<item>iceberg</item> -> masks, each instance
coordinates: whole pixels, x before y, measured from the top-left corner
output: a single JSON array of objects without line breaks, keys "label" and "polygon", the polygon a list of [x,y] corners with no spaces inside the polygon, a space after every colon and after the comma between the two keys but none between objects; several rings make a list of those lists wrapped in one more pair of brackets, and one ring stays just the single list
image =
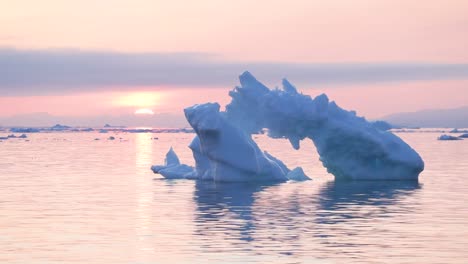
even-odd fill
[{"label": "iceberg", "polygon": [[71,129],[71,127],[69,126],[58,124],[55,125],[49,128],[50,131],[65,131]]},{"label": "iceberg", "polygon": [[401,139],[389,131],[383,131],[362,117],[357,116],[354,111],[345,111],[323,94],[313,98],[298,92],[295,86],[283,79],[283,89],[269,89],[248,72],[244,72],[239,78],[241,84],[229,93],[232,99],[222,112],[218,103],[199,104],[184,109],[186,119],[195,131],[196,136],[190,145],[196,164],[192,172],[185,168],[175,176],[174,172],[180,164],[167,164],[163,166],[153,166],[153,171],[164,176],[164,169],[172,169],[169,177],[190,178],[204,180],[241,182],[246,181],[280,181],[309,179],[300,167],[290,171],[284,163],[266,152],[262,152],[253,140],[251,135],[267,131],[269,138],[287,138],[294,149],[300,149],[300,141],[305,139],[312,140],[323,164],[336,179],[365,180],[417,180],[419,174],[424,168],[424,163],[419,154]]},{"label": "iceberg", "polygon": [[468,130],[461,130],[457,128],[452,129],[454,130],[449,131],[449,133],[468,133]]},{"label": "iceberg", "polygon": [[17,133],[36,133],[40,132],[40,130],[36,128],[10,128],[10,132]]},{"label": "iceberg", "polygon": [[152,171],[159,174],[168,179],[188,179],[195,178],[195,171],[193,167],[187,165],[181,164],[177,155],[174,151],[172,146],[168,152],[167,152],[164,165],[155,165],[151,167]]},{"label": "iceberg", "polygon": [[461,135],[460,134],[459,138],[468,138],[468,133],[465,133]]},{"label": "iceberg", "polygon": [[461,140],[463,140],[463,138],[461,137],[452,136],[444,134],[440,136],[439,135],[438,140],[445,141]]}]

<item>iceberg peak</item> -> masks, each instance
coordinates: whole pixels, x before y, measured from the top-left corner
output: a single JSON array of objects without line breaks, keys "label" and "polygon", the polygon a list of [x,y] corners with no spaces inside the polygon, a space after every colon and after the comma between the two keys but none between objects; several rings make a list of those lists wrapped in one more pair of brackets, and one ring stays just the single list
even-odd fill
[{"label": "iceberg peak", "polygon": [[172,147],[170,147],[170,148],[166,155],[165,161],[165,165],[167,166],[171,166],[180,165],[180,162],[178,157],[174,151]]},{"label": "iceberg peak", "polygon": [[289,93],[296,94],[298,93],[296,87],[291,84],[286,78],[283,78],[282,81],[283,89],[284,91]]}]

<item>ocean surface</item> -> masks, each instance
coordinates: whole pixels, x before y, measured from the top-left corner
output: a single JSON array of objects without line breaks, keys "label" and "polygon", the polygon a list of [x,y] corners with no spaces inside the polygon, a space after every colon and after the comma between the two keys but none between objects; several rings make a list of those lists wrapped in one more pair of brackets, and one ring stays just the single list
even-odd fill
[{"label": "ocean surface", "polygon": [[[90,133],[41,133],[29,134],[27,139],[12,139],[0,141],[0,263],[105,263],[120,264],[193,263],[468,263],[468,141],[437,141],[438,133],[398,133],[401,137],[420,153],[427,165],[418,182],[335,182],[320,163],[314,145],[309,141],[303,142],[301,150],[295,152],[286,140],[274,140],[261,135],[254,137],[261,147],[281,159],[291,168],[301,165],[313,181],[267,185],[219,184],[186,180],[163,180],[149,169],[152,164],[162,164],[167,151],[172,145],[183,163],[193,164],[191,153],[187,146],[194,134],[110,133],[106,134]],[[106,140],[110,136],[115,136],[116,140]]]}]

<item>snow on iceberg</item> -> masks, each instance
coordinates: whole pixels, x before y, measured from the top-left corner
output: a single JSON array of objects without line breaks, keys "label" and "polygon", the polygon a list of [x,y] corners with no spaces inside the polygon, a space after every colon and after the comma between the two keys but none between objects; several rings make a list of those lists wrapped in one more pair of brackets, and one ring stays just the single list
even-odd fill
[{"label": "snow on iceberg", "polygon": [[[291,171],[280,161],[269,154],[261,151],[250,136],[267,128],[270,138],[288,138],[294,149],[300,149],[300,141],[307,138],[312,140],[316,147],[323,165],[338,179],[369,180],[416,180],[419,174],[424,168],[424,163],[419,154],[393,133],[377,129],[363,118],[356,116],[356,112],[343,110],[334,102],[330,102],[325,93],[314,98],[297,92],[296,88],[285,79],[283,81],[283,89],[270,89],[258,81],[249,72],[245,72],[239,77],[241,86],[236,88],[229,93],[232,99],[225,112],[220,112],[218,103],[210,103],[192,106],[185,109],[185,116],[197,135],[190,145],[196,164],[194,171],[186,174],[183,178],[191,177],[196,179],[220,181],[284,181],[290,179],[308,179],[300,168]],[[163,174],[159,166],[153,166],[153,171]],[[173,166],[166,165],[166,169]]]}]

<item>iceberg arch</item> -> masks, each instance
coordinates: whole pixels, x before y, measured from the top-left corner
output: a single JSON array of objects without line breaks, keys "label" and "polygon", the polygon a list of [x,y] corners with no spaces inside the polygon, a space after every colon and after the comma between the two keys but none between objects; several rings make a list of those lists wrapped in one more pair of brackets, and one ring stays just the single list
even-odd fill
[{"label": "iceberg arch", "polygon": [[[197,135],[190,145],[197,166],[190,172],[184,167],[181,178],[190,178],[219,181],[256,181],[260,180],[281,181],[292,179],[304,180],[308,178],[299,167],[291,171],[280,161],[266,152],[262,152],[250,136],[267,128],[270,138],[287,138],[294,149],[300,149],[300,140],[311,139],[316,147],[322,163],[336,179],[367,180],[417,180],[420,173],[424,168],[424,163],[418,153],[402,140],[391,132],[379,130],[363,117],[358,117],[354,111],[345,111],[323,94],[314,98],[297,92],[296,88],[284,78],[283,89],[269,89],[248,72],[244,72],[239,78],[241,84],[229,93],[232,99],[231,103],[226,106],[226,111],[222,112],[218,103],[210,103],[192,106],[184,109],[185,116]],[[161,166],[153,166],[153,171],[161,170]],[[170,174],[174,175],[174,166]]]}]

